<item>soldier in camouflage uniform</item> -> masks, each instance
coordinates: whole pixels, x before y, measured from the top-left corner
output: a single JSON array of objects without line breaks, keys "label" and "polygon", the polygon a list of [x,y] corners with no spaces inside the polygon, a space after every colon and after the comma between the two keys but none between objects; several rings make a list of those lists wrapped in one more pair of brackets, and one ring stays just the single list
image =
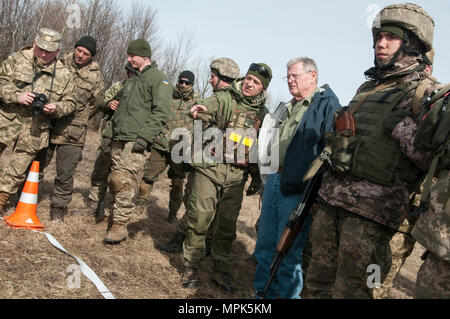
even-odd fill
[{"label": "soldier in camouflage uniform", "polygon": [[[142,210],[146,204],[153,188],[153,184],[157,181],[158,177],[166,168],[169,164],[168,176],[171,180],[171,184],[168,221],[172,223],[176,218],[177,213],[183,201],[183,185],[188,165],[181,163],[174,163],[171,157],[171,151],[172,147],[177,141],[171,140],[172,132],[177,128],[185,128],[191,132],[193,128],[193,120],[189,115],[189,111],[198,97],[193,88],[195,77],[191,71],[186,70],[180,73],[177,84],[173,92],[173,99],[170,118],[163,128],[161,132],[152,145],[152,151],[150,156],[145,165],[144,171],[144,175],[139,187],[138,202]],[[190,191],[187,189],[185,195]]]},{"label": "soldier in camouflage uniform", "polygon": [[[239,69],[237,65],[233,60],[226,58],[220,58],[213,61],[210,66],[211,72],[209,82],[212,87],[213,92],[217,92],[228,89],[233,81],[239,76]],[[175,236],[165,243],[155,247],[160,250],[172,253],[177,253],[183,250],[182,245],[185,238],[187,227],[187,215],[186,212],[177,224]],[[211,255],[211,244],[213,236],[215,220],[213,220],[209,227],[206,235],[205,244],[206,255]],[[188,174],[183,201],[187,211],[188,197],[190,192],[194,174],[192,170]]]},{"label": "soldier in camouflage uniform", "polygon": [[[388,274],[383,282],[381,287],[373,291],[375,299],[384,299],[389,298],[396,278],[406,260],[413,251],[416,241],[412,236],[411,232],[417,220],[417,217],[408,215],[392,238],[389,244],[391,249],[392,261],[390,269]],[[419,208],[421,194],[423,187],[423,182],[419,189],[413,192],[410,196],[410,202],[411,214]],[[434,49],[426,53],[430,64],[426,67],[425,71],[431,75],[432,70],[432,65],[434,58]]]},{"label": "soldier in camouflage uniform", "polygon": [[[46,28],[41,28],[38,32],[32,47],[25,47],[9,56],[0,66],[0,153],[9,145],[13,145],[12,152],[0,174],[0,213],[12,194],[16,193],[19,187],[26,177],[28,167],[35,158],[39,151],[48,147],[51,124],[51,120],[64,117],[72,113],[76,106],[72,76],[64,61],[57,60],[60,48],[61,35],[56,31]],[[37,94],[44,94],[49,101],[43,100],[40,107],[35,108]]]},{"label": "soldier in camouflage uniform", "polygon": [[446,148],[446,153],[442,158],[438,175],[438,180],[432,190],[429,203],[429,209],[421,214],[412,231],[412,236],[427,249],[424,262],[420,268],[417,277],[414,293],[415,298],[450,299],[450,245],[449,241],[450,235],[450,168],[449,162],[450,140],[449,138]]},{"label": "soldier in camouflage uniform", "polygon": [[[116,96],[123,87],[126,80],[114,82],[109,89],[105,91],[105,94],[103,103],[99,110],[104,113],[102,120],[105,124],[100,126],[105,127],[102,133],[101,144],[99,148],[99,153],[94,164],[94,169],[91,175],[91,186],[88,197],[88,204],[90,213],[94,215],[96,222],[101,222],[104,218],[102,211],[102,207],[106,196],[108,186],[107,184],[107,180],[111,167],[111,143],[112,139],[111,119],[115,111],[110,109],[107,106],[110,101],[114,101]],[[124,66],[127,73],[127,78],[131,78],[133,76],[137,76],[138,71],[132,68],[130,63],[128,63]]]},{"label": "soldier in camouflage uniform", "polygon": [[429,154],[417,151],[412,144],[417,126],[413,119],[418,117],[421,99],[437,86],[425,71],[427,58],[424,54],[432,49],[434,21],[421,7],[413,4],[396,4],[385,7],[376,18],[372,29],[374,42],[375,66],[364,73],[370,80],[362,85],[349,105],[336,114],[335,131],[328,136],[332,152],[331,159],[333,170],[326,170],[319,193],[319,209],[314,213],[311,231],[312,254],[306,278],[305,298],[372,298],[372,288],[379,283],[376,275],[370,277],[369,266],[373,265],[381,280],[386,277],[391,259],[389,241],[409,212],[409,189],[420,180],[429,160]]},{"label": "soldier in camouflage uniform", "polygon": [[[223,154],[218,150],[218,146],[213,148],[214,159],[210,162],[196,163],[194,149],[194,174],[187,212],[188,219],[186,237],[183,244],[183,253],[185,269],[182,278],[183,287],[192,288],[197,285],[197,272],[201,260],[205,255],[205,239],[208,228],[215,219],[211,253],[213,262],[213,270],[212,279],[214,283],[224,290],[231,293],[235,291],[231,273],[232,265],[231,252],[232,244],[236,236],[236,224],[242,202],[244,188],[249,172],[249,168],[253,165],[258,165],[249,156],[251,152],[251,146],[257,144],[257,131],[266,112],[264,104],[266,99],[266,91],[272,76],[270,68],[264,63],[252,63],[244,78],[234,81],[228,89],[217,92],[207,99],[200,99],[190,112],[195,120],[198,113],[202,114],[206,126],[211,125],[223,132]],[[233,149],[234,142],[244,144],[246,152],[244,157]],[[239,130],[246,130],[244,138]],[[247,136],[249,130],[253,133]]]},{"label": "soldier in camouflage uniform", "polygon": [[50,162],[53,155],[56,151],[56,172],[55,183],[51,197],[50,212],[51,219],[58,219],[62,221],[67,211],[67,205],[71,202],[74,183],[74,177],[77,166],[82,157],[82,152],[86,138],[89,114],[103,103],[104,91],[104,83],[99,64],[93,60],[97,50],[95,39],[89,36],[84,36],[77,41],[74,46],[75,50],[66,54],[63,59],[65,64],[72,74],[73,80],[76,86],[75,93],[77,104],[76,110],[68,116],[62,118],[54,121],[54,127],[51,135],[49,148],[44,152],[45,160],[43,168]]},{"label": "soldier in camouflage uniform", "polygon": [[128,79],[124,86],[117,96],[117,101],[109,101],[108,106],[115,111],[112,121],[112,132],[111,155],[112,161],[111,172],[108,178],[109,190],[113,193],[114,199],[111,214],[111,223],[108,227],[104,241],[109,244],[117,244],[124,240],[128,237],[127,224],[135,207],[136,190],[138,182],[137,178],[143,168],[148,156],[150,148],[155,139],[160,133],[164,124],[168,121],[172,99],[172,87],[164,73],[158,69],[156,62],[151,60],[151,47],[145,39],[138,39],[131,42],[127,48],[128,60],[133,68],[139,69],[139,76]]},{"label": "soldier in camouflage uniform", "polygon": [[[441,104],[430,96],[429,109],[425,106],[420,118],[418,131],[415,140],[415,144],[418,148],[426,146],[432,146],[423,150],[432,151],[434,157],[424,184],[419,213],[419,218],[411,232],[412,237],[427,249],[422,257],[424,261],[419,270],[414,291],[414,297],[422,299],[450,299],[450,293],[450,124],[450,111],[448,107],[450,96],[450,84],[445,84],[440,90],[432,93],[435,98],[441,96],[440,100]],[[427,122],[427,118],[432,118],[433,109],[437,110],[434,114],[439,112],[440,116],[434,121]],[[427,131],[432,135],[420,134]],[[426,137],[431,138],[431,143]]]}]

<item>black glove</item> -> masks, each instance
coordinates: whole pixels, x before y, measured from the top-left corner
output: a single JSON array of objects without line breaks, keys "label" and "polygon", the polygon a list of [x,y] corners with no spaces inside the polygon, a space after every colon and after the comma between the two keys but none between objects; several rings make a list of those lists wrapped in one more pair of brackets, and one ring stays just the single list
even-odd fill
[{"label": "black glove", "polygon": [[101,143],[101,149],[106,153],[110,153],[111,151],[111,147],[112,139],[107,137],[103,137]]},{"label": "black glove", "polygon": [[246,196],[250,196],[263,193],[262,192],[262,182],[260,177],[259,174],[257,175],[252,175],[252,179],[250,184],[246,191]]},{"label": "black glove", "polygon": [[399,123],[407,117],[412,117],[412,115],[411,111],[407,110],[397,110],[388,115],[388,116],[383,122],[383,133],[390,137],[392,134],[392,132],[398,123]]},{"label": "black glove", "polygon": [[148,147],[148,142],[144,139],[140,137],[138,137],[135,141],[135,142],[132,149],[132,153],[138,153],[143,154],[146,149],[147,151]]}]

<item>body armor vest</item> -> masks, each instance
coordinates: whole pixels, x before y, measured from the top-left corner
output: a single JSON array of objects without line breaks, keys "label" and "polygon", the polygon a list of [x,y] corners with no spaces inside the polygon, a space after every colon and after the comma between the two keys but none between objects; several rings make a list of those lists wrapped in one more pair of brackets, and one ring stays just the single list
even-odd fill
[{"label": "body armor vest", "polygon": [[[354,176],[368,180],[377,184],[388,186],[392,186],[397,173],[400,179],[408,183],[414,183],[419,176],[419,171],[403,154],[399,148],[398,143],[383,133],[383,122],[389,115],[397,104],[410,92],[417,88],[419,82],[414,82],[409,84],[399,85],[387,88],[369,95],[354,114],[356,125],[356,145],[352,155],[352,162],[350,173]],[[364,91],[356,96],[349,104],[350,109],[357,104],[359,100],[364,94]]]},{"label": "body armor vest", "polygon": [[230,118],[227,125],[227,128],[223,135],[224,141],[224,163],[233,163],[237,165],[247,166],[249,162],[257,163],[257,140],[258,130],[262,121],[261,112],[257,112],[236,106],[234,107]]}]

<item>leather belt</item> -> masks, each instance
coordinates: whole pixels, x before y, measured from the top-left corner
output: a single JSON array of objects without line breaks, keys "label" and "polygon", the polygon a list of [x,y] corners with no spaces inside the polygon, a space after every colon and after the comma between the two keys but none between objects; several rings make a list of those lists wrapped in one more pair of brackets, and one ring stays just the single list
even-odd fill
[{"label": "leather belt", "polygon": [[277,172],[278,174],[282,173],[283,168],[281,167],[280,167]]}]

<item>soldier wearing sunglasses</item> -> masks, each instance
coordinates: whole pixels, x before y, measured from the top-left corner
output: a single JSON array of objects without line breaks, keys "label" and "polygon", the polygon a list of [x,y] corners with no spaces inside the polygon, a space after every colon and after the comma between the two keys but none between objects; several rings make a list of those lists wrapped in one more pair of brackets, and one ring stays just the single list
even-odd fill
[{"label": "soldier wearing sunglasses", "polygon": [[[264,104],[267,96],[266,91],[272,77],[271,70],[265,63],[253,63],[249,68],[244,78],[237,78],[228,89],[217,91],[209,98],[200,100],[191,108],[190,113],[194,119],[201,118],[205,127],[213,127],[225,133],[222,135],[224,148],[222,153],[215,149],[213,162],[193,163],[194,171],[193,181],[188,201],[188,220],[185,240],[183,244],[184,270],[182,278],[182,285],[186,288],[195,288],[198,283],[197,275],[201,260],[205,255],[205,240],[210,224],[214,227],[211,252],[213,263],[212,281],[222,289],[230,293],[235,292],[236,288],[233,282],[231,250],[233,242],[236,237],[236,223],[243,198],[244,187],[251,169],[255,164],[251,160],[252,145],[257,145],[257,131],[266,112]],[[236,144],[245,145],[245,156],[241,157],[239,151],[235,148]],[[256,133],[255,135],[239,133],[243,131]]]}]

